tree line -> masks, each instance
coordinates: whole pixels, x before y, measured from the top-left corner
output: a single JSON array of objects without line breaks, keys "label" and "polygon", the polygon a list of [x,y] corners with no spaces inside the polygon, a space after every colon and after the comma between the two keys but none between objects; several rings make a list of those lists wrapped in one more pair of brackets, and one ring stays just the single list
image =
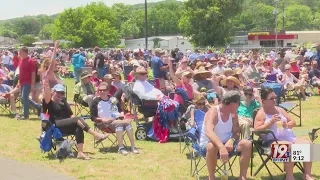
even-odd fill
[{"label": "tree line", "polygon": [[[176,35],[180,34],[190,38],[191,42],[196,46],[218,46],[225,45],[232,41],[236,31],[275,31],[275,22],[277,22],[277,30],[318,30],[320,27],[320,0],[314,0],[215,0],[189,0],[182,2],[174,0],[167,0],[162,2],[152,3],[148,3],[148,36]],[[39,39],[65,39],[72,43],[68,46],[79,47],[91,47],[95,46],[104,47],[116,47],[120,42],[120,38],[141,38],[145,36],[144,4],[128,5],[121,3],[117,3],[110,7],[102,2],[94,2],[81,7],[67,9],[59,14],[51,16],[44,15],[34,16],[29,16],[7,20],[0,22],[0,34],[5,37],[11,37],[19,40],[25,45],[30,45]]]}]

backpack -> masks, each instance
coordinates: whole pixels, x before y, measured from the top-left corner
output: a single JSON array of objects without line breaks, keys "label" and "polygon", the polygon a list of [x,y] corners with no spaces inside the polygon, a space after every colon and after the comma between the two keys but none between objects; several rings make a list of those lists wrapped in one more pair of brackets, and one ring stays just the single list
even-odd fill
[{"label": "backpack", "polygon": [[75,157],[74,153],[72,152],[72,148],[75,144],[76,143],[72,140],[69,140],[67,139],[63,141],[58,150],[56,153],[56,158],[61,160],[69,157]]},{"label": "backpack", "polygon": [[75,72],[76,71],[79,71],[84,65],[85,61],[83,60],[83,56],[80,54],[76,54],[72,56],[72,63],[74,67]]}]

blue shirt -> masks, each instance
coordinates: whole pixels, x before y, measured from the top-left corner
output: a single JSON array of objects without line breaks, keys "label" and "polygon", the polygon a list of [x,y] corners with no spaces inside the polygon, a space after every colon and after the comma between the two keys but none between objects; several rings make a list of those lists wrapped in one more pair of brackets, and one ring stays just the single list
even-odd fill
[{"label": "blue shirt", "polygon": [[153,77],[156,78],[164,78],[165,76],[165,71],[162,71],[160,68],[164,66],[164,65],[160,58],[156,56],[153,56],[151,60],[152,62]]},{"label": "blue shirt", "polygon": [[10,93],[9,92],[13,89],[11,87],[6,84],[0,84],[0,94]]}]

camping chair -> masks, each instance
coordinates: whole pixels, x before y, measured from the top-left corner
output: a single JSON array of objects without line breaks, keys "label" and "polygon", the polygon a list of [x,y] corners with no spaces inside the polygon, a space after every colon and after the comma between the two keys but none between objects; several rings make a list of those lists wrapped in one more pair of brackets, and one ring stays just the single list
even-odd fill
[{"label": "camping chair", "polygon": [[[111,129],[107,127],[99,127],[100,123],[99,125],[100,122],[94,122],[94,131],[99,132],[99,131],[103,133],[107,133],[109,134],[105,141],[97,142],[96,138],[95,140],[94,138],[94,148],[96,148],[100,145],[101,145],[105,152],[109,152],[111,149],[117,145],[117,139],[115,134],[116,132]],[[127,148],[127,144],[125,140],[126,131],[124,131],[123,138],[123,143]],[[107,139],[110,143],[110,145],[107,149],[104,143]]]},{"label": "camping chair", "polygon": [[[196,176],[198,180],[199,178],[199,173],[206,165],[206,163],[201,163],[201,161],[205,161],[206,155],[206,153],[201,150],[200,147],[199,142],[200,140],[203,122],[204,120],[205,112],[204,112],[200,110],[195,110],[194,113],[196,128],[197,130],[192,132],[189,130],[187,134],[188,138],[192,141],[191,164],[191,166],[190,170],[191,176]],[[226,165],[227,166],[226,171],[230,171],[232,176],[233,176],[232,167],[236,159],[236,155],[233,155],[229,156],[229,159]],[[223,170],[224,164],[222,164],[216,166],[215,173],[222,174],[224,169]],[[194,169],[193,171],[193,167],[194,165]]]},{"label": "camping chair", "polygon": [[249,76],[248,74],[248,79],[253,80],[255,86],[259,86],[261,82],[261,77],[260,73],[256,72],[252,72]]},{"label": "camping chair", "polygon": [[[298,97],[298,103],[292,102],[284,102],[279,104],[280,108],[281,107],[289,113],[290,113],[298,118],[299,118],[299,124],[300,122],[299,126],[302,126],[302,117],[301,102],[301,97]],[[295,113],[293,110],[295,109],[298,108],[298,113]]]},{"label": "camping chair", "polygon": [[3,115],[12,114],[12,112],[10,108],[10,103],[8,98],[6,98],[0,101],[0,114]]},{"label": "camping chair", "polygon": [[80,100],[80,96],[79,94],[75,94],[74,97],[75,114],[77,116],[84,117],[82,118],[90,117],[90,111],[88,103],[84,102],[81,98]]},{"label": "camping chair", "polygon": [[[270,177],[270,178],[274,180],[274,178],[267,164],[272,158],[271,148],[269,144],[264,144],[262,140],[262,137],[268,134],[271,134],[273,137],[274,142],[278,144],[278,142],[272,130],[266,129],[268,130],[252,130],[252,136],[251,134],[252,143],[252,147],[251,166],[251,176],[255,176],[259,173],[261,169],[265,167]],[[255,172],[253,175],[253,162],[254,154],[253,147],[255,147],[262,162],[261,164]],[[303,168],[301,164],[302,163],[296,163],[293,165],[297,166],[303,173]],[[261,109],[259,108],[257,109],[255,109],[253,113],[253,119],[255,119],[256,116],[258,111]],[[282,173],[283,171],[277,163],[273,162],[274,166],[275,165]],[[254,120],[253,121],[253,128],[254,126]],[[255,137],[255,136],[257,136],[256,140]]]},{"label": "camping chair", "polygon": [[271,75],[267,75],[265,79],[267,82],[277,82],[277,75],[275,74],[269,74]]},{"label": "camping chair", "polygon": [[133,66],[123,66],[124,78],[126,80],[128,80],[128,76],[133,69]]}]

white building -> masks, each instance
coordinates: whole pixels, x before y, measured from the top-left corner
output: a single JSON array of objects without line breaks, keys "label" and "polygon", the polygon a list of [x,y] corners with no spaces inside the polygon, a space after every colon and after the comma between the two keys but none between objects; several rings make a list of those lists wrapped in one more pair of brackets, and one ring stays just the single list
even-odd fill
[{"label": "white building", "polygon": [[[192,45],[188,40],[188,39],[182,36],[156,36],[152,37],[148,37],[148,49],[154,49],[159,47],[160,48],[164,49],[169,50],[173,49],[178,48],[183,51],[187,50],[185,49],[189,49],[193,50],[193,46]],[[145,38],[138,38],[140,39],[135,39],[125,40],[125,44],[126,48],[133,49],[137,49],[139,48],[144,49],[145,47]],[[158,42],[158,45],[154,44]]]}]

